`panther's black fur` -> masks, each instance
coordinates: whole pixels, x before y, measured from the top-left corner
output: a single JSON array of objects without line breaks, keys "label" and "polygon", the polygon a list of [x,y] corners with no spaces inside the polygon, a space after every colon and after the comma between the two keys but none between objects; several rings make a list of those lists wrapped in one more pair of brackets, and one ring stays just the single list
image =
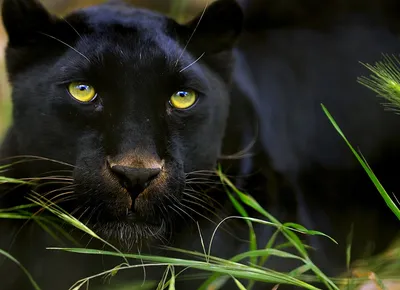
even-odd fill
[{"label": "panther's black fur", "polygon": [[[340,1],[295,1],[289,6],[275,6],[272,2],[242,1],[242,8],[233,0],[219,0],[189,23],[182,25],[162,15],[113,2],[80,10],[62,19],[51,15],[35,0],[3,0],[3,19],[9,38],[6,54],[7,68],[13,91],[13,123],[0,150],[1,162],[20,161],[5,172],[7,176],[18,178],[45,177],[37,192],[52,197],[70,191],[67,201],[56,197],[60,205],[90,225],[103,236],[126,249],[157,252],[153,246],[165,244],[202,250],[193,220],[199,220],[205,236],[209,237],[215,225],[207,221],[215,207],[204,194],[199,195],[197,186],[218,185],[210,172],[220,160],[237,185],[255,196],[262,205],[282,220],[290,220],[329,234],[339,241],[339,246],[320,238],[313,237],[308,241],[317,248],[316,262],[332,275],[344,270],[346,237],[354,226],[353,257],[361,257],[371,241],[375,252],[383,250],[398,232],[398,224],[339,135],[335,131],[321,109],[320,102],[325,104],[354,145],[358,146],[389,190],[397,190],[396,171],[389,167],[396,163],[400,141],[397,135],[400,121],[392,112],[385,112],[373,93],[356,82],[356,77],[366,73],[358,62],[372,62],[380,58],[381,54],[399,52],[398,28],[387,3],[375,11],[369,3],[345,5]],[[55,242],[33,225],[21,228],[20,222],[2,221],[0,248],[9,249],[33,274],[45,289],[65,289],[78,278],[114,264],[88,257],[48,252],[43,249]],[[246,249],[246,225],[238,223],[218,235],[213,252],[225,258]],[[81,104],[68,95],[67,86],[72,81],[89,82],[99,94],[92,103]],[[1,262],[11,271],[0,271],[1,289],[28,289],[29,282],[10,262]],[[186,111],[173,108],[167,100],[178,90],[195,90],[198,95],[197,103]],[[26,202],[27,187],[3,187],[0,202],[3,209]],[[226,195],[216,187],[208,191],[210,197],[222,204],[223,214],[235,214]],[[130,186],[124,182],[148,178],[148,169],[159,171],[151,182],[140,187]],[[265,245],[273,230],[256,225],[260,246]],[[126,272],[127,277],[137,281],[143,277],[143,272]],[[286,269],[290,265],[271,260],[270,267]],[[150,278],[159,277],[157,271],[147,270]],[[60,191],[65,184],[48,184],[48,180],[69,183]]]}]

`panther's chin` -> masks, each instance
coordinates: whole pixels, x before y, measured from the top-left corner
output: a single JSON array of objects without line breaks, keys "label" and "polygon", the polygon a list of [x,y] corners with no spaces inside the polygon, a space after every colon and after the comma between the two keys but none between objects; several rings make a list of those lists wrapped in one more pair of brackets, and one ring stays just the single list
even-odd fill
[{"label": "panther's chin", "polygon": [[129,214],[124,220],[101,221],[91,224],[89,221],[88,225],[94,232],[107,241],[113,244],[122,250],[128,251],[135,250],[136,246],[141,244],[145,241],[150,244],[152,241],[159,240],[165,241],[168,232],[167,225],[167,221],[161,220],[156,222],[154,221],[145,221],[137,219],[134,214]]}]

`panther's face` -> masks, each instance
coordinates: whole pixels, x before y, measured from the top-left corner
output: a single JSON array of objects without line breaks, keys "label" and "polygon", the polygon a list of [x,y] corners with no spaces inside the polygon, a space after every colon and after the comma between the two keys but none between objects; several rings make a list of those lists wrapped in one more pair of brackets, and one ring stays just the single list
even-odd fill
[{"label": "panther's face", "polygon": [[[5,0],[3,6],[3,20],[10,39],[6,52],[8,72],[13,89],[14,118],[11,131],[16,141],[15,151],[20,155],[37,155],[71,164],[73,183],[70,194],[75,202],[75,210],[86,215],[97,229],[133,241],[145,237],[162,235],[179,212],[189,173],[200,170],[213,169],[220,153],[229,107],[228,89],[231,66],[230,50],[241,28],[242,15],[239,6],[232,0],[221,0],[210,6],[203,15],[183,26],[164,16],[126,6],[106,4],[81,10],[61,19],[51,16],[36,0]],[[26,165],[24,173],[34,176],[52,170],[48,163],[44,168]]]}]

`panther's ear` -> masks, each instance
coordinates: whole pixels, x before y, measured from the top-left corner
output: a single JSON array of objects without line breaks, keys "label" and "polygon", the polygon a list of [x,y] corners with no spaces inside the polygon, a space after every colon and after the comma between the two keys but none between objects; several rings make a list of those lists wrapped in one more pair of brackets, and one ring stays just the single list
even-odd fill
[{"label": "panther's ear", "polygon": [[244,16],[241,8],[235,0],[217,0],[206,8],[202,13],[185,25],[191,33],[192,39],[190,40],[190,44],[194,49],[208,53],[216,53],[231,49],[234,45],[242,29]]},{"label": "panther's ear", "polygon": [[51,15],[38,0],[3,0],[2,11],[2,18],[4,26],[8,35],[10,46],[15,46],[26,45],[35,42],[39,36],[39,33],[47,31],[57,19]]}]

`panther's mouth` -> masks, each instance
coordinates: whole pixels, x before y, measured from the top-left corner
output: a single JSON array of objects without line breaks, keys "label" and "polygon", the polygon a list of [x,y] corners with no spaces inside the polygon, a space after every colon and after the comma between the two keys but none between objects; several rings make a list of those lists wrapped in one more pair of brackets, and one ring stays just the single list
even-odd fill
[{"label": "panther's mouth", "polygon": [[137,225],[144,225],[149,226],[158,227],[162,226],[163,223],[162,220],[157,221],[155,220],[146,220],[142,218],[136,213],[132,210],[128,210],[127,213],[125,220],[125,222]]},{"label": "panther's mouth", "polygon": [[167,232],[167,221],[162,219],[152,220],[147,220],[142,218],[130,209],[124,218],[106,219],[99,220],[95,222],[88,222],[88,226],[95,232],[103,238],[113,243],[116,243],[125,249],[127,247],[131,248],[132,245],[140,243],[144,240],[157,240],[164,239]]}]

